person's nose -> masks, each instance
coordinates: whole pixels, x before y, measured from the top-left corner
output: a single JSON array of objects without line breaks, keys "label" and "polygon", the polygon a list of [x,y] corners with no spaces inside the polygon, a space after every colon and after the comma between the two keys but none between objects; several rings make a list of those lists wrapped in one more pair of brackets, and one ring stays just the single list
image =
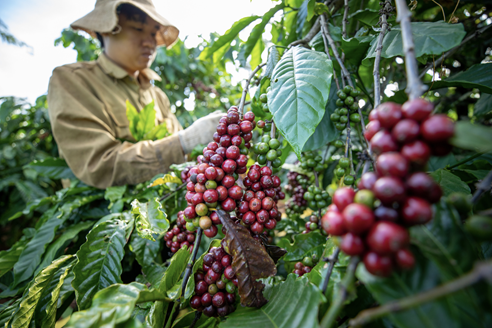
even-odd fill
[{"label": "person's nose", "polygon": [[157,45],[156,36],[151,33],[147,33],[145,37],[142,44],[145,47],[152,48],[150,49],[155,49]]}]

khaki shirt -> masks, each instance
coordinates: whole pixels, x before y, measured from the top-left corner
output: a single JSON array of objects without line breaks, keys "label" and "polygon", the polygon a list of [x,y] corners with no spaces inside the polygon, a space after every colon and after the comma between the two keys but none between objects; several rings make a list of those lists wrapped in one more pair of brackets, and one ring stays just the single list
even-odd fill
[{"label": "khaki shirt", "polygon": [[[157,174],[167,172],[171,164],[184,162],[184,156],[177,132],[183,128],[170,110],[170,103],[163,91],[151,84],[151,80],[160,80],[159,76],[149,68],[140,72],[138,82],[123,69],[111,61],[106,55],[102,54],[96,61],[76,63],[55,68],[49,84],[48,96],[49,112],[53,133],[59,148],[61,157],[65,159],[77,178],[89,185],[101,188],[106,188],[114,185],[137,184],[150,179]],[[174,135],[157,141],[144,141],[136,142],[129,131],[129,122],[126,116],[126,99],[139,111],[154,99],[156,114],[156,124],[166,122],[168,131]]]}]

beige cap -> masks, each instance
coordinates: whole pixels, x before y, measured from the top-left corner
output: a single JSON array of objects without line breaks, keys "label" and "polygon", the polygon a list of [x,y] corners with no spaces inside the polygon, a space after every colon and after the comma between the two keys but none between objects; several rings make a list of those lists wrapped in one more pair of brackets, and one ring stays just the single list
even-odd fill
[{"label": "beige cap", "polygon": [[160,24],[161,28],[156,36],[157,45],[160,46],[164,45],[168,48],[174,44],[178,38],[179,30],[157,12],[151,0],[96,0],[95,9],[83,17],[77,20],[70,25],[74,29],[81,29],[95,37],[96,36],[95,32],[104,33],[111,33],[117,25],[118,21],[117,10],[118,6],[124,3],[130,4],[138,8],[144,12],[150,17]]}]

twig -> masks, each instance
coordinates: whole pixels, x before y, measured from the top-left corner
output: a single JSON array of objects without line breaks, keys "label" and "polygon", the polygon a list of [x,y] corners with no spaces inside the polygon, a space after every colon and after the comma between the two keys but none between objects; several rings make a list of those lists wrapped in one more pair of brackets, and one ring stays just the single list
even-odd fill
[{"label": "twig", "polygon": [[[275,138],[276,132],[276,127],[274,122],[272,120],[272,125],[270,133],[270,138],[273,139]],[[272,168],[272,163],[271,161],[267,161],[267,166],[270,168]]]},{"label": "twig", "polygon": [[321,328],[333,327],[347,297],[349,289],[353,283],[355,276],[355,271],[360,260],[357,256],[351,257],[351,259],[345,275],[340,286],[339,292],[336,298],[329,308],[327,312],[324,316],[320,325]]},{"label": "twig", "polygon": [[381,10],[381,20],[380,18],[381,26],[381,31],[378,37],[374,67],[373,71],[374,81],[374,108],[378,107],[381,101],[380,76],[380,68],[381,54],[383,46],[382,44],[385,35],[388,28],[388,24],[387,19],[388,18],[387,9],[392,9],[390,1],[386,0],[383,5],[383,7]]},{"label": "twig", "polygon": [[335,265],[338,260],[339,252],[340,254],[340,250],[337,246],[332,256],[328,258],[327,257],[327,262],[329,262],[329,265],[327,273],[325,278],[323,282],[322,289],[321,289],[323,294],[325,294],[329,281]]},{"label": "twig", "polygon": [[444,296],[448,295],[470,286],[483,280],[486,280],[489,284],[492,283],[492,260],[476,264],[474,269],[466,275],[425,292],[417,294],[395,301],[390,302],[382,306],[360,312],[354,319],[350,320],[350,327],[358,327],[368,323],[378,318],[388,315],[392,313],[409,309],[437,299]]},{"label": "twig", "polygon": [[469,41],[479,36],[492,26],[492,24],[488,24],[490,25],[485,26],[480,29],[477,30],[473,33],[468,36],[457,46],[445,53],[438,59],[434,63],[427,65],[421,73],[419,77],[422,78],[425,76],[426,72],[435,66],[437,66],[441,64],[444,60],[445,59],[451,56],[462,46]]},{"label": "twig", "polygon": [[350,78],[350,74],[343,63],[343,62],[340,57],[334,41],[329,32],[326,22],[325,14],[324,14],[320,16],[321,20],[321,26],[322,32],[326,37],[334,55],[341,68],[342,78],[346,79],[347,83],[352,87],[354,87],[352,80]]},{"label": "twig", "polygon": [[[318,173],[317,171],[314,171],[315,182],[315,186],[318,188],[320,188]],[[318,219],[321,220],[321,208],[319,208],[318,211]]]},{"label": "twig", "polygon": [[[202,234],[202,229],[198,226],[195,242],[193,248],[192,256],[188,262],[183,278],[182,286],[181,291],[181,296],[182,298],[185,294],[186,286],[189,278],[191,274],[196,258],[197,252],[198,251],[201,240]],[[179,298],[178,301],[179,303]]]},{"label": "twig", "polygon": [[491,188],[492,180],[492,171],[490,171],[488,175],[479,183],[477,185],[477,189],[474,194],[471,200],[471,202],[475,204],[484,192],[485,192]]},{"label": "twig", "polygon": [[411,100],[418,98],[425,92],[427,88],[420,80],[418,76],[418,67],[416,58],[410,20],[411,14],[408,8],[405,0],[395,0],[397,11],[397,20],[400,24],[403,44],[403,48],[405,56],[405,63],[407,79],[408,82],[406,90],[410,101]]},{"label": "twig", "polygon": [[255,68],[249,77],[246,81],[246,84],[243,90],[243,91],[239,106],[239,112],[244,114],[243,111],[245,104],[245,100],[249,89],[249,85],[250,85],[252,79],[261,68],[266,65],[266,63],[262,63]]},{"label": "twig", "polygon": [[[343,78],[345,78],[350,86],[355,89],[352,80],[350,79],[350,75],[347,69],[343,63],[338,53],[338,51],[334,42],[330,34],[329,33],[328,28],[326,24],[326,20],[325,15],[327,14],[324,14],[320,16],[321,20],[321,24],[322,32],[326,37],[334,55],[341,68],[342,76],[342,81],[343,83]],[[361,122],[362,131],[365,132],[365,127],[362,113],[360,108],[359,106],[358,111],[359,115],[361,118],[360,124]]]},{"label": "twig", "polygon": [[178,186],[175,190],[168,193],[163,196],[158,200],[161,202],[162,202],[168,199],[174,195],[177,192],[186,186],[186,185],[184,182],[182,185]]},{"label": "twig", "polygon": [[308,33],[303,39],[294,41],[287,46],[287,48],[291,48],[298,45],[308,45],[309,43],[316,35],[320,30],[320,18],[318,17],[313,25],[311,29]]},{"label": "twig", "polygon": [[343,38],[347,38],[347,25],[346,27],[348,20],[348,13],[349,11],[348,0],[344,0],[344,11],[342,23],[342,34]]},{"label": "twig", "polygon": [[[325,33],[322,33],[321,32],[324,43],[325,51],[329,59],[332,60],[331,56],[329,52],[329,50],[328,41],[326,36]],[[337,90],[340,90],[340,87],[337,75],[335,69],[333,69],[333,78],[335,79],[336,87],[337,85]]]},{"label": "twig", "polygon": [[200,318],[202,314],[202,312],[196,311],[195,313],[195,317],[193,321],[189,327],[189,328],[193,328]]}]

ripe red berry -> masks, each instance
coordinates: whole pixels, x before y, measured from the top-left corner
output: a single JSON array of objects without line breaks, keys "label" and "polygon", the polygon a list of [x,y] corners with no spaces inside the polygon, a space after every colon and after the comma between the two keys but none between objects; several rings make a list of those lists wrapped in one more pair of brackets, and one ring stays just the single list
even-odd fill
[{"label": "ripe red berry", "polygon": [[228,124],[234,124],[239,122],[239,113],[236,111],[228,111],[227,114],[226,119]]},{"label": "ripe red berry", "polygon": [[228,193],[229,197],[235,200],[239,200],[242,198],[243,194],[243,190],[238,186],[232,186],[228,191]]},{"label": "ripe red berry", "polygon": [[364,133],[364,137],[369,141],[372,139],[375,134],[381,130],[381,126],[379,121],[375,120],[374,120],[372,121],[371,121],[367,124],[366,129]]},{"label": "ripe red berry", "polygon": [[427,141],[434,142],[439,142],[446,141],[454,135],[454,123],[447,115],[441,114],[437,114],[439,115],[434,115],[428,118],[422,123],[421,128],[422,135]]},{"label": "ripe red berry", "polygon": [[208,289],[208,285],[205,281],[201,280],[203,281],[199,281],[195,286],[195,291],[197,295],[203,295]]},{"label": "ripe red berry", "polygon": [[342,240],[340,244],[340,248],[345,254],[353,256],[360,255],[365,251],[365,247],[363,241],[360,236],[350,233],[346,233],[342,238]]},{"label": "ripe red berry", "polygon": [[237,167],[237,165],[235,161],[231,159],[226,159],[222,165],[222,169],[223,169],[225,173],[234,173]]},{"label": "ripe red berry", "polygon": [[221,206],[223,210],[227,212],[231,212],[231,211],[235,210],[236,206],[236,202],[231,198],[227,198],[227,199],[221,202]]},{"label": "ripe red berry", "polygon": [[382,130],[378,132],[371,138],[370,145],[373,152],[378,155],[386,152],[397,151],[398,149],[398,145],[391,135],[391,133],[386,130]]},{"label": "ripe red berry", "polygon": [[251,168],[250,169],[248,173],[248,177],[252,182],[256,182],[260,179],[261,175],[259,170]]},{"label": "ripe red berry", "polygon": [[276,188],[280,187],[281,183],[281,181],[279,177],[277,176],[272,176],[273,186],[275,188]]},{"label": "ripe red berry", "polygon": [[370,251],[364,255],[363,261],[367,271],[374,275],[382,277],[388,277],[392,273],[393,269],[393,265],[391,257],[377,254],[376,252]]},{"label": "ripe red berry", "polygon": [[256,214],[256,221],[262,224],[263,224],[269,219],[270,219],[268,211],[264,210],[265,209],[260,209]]},{"label": "ripe red berry", "polygon": [[419,124],[415,121],[410,119],[403,119],[394,126],[392,130],[392,135],[395,140],[400,143],[407,143],[412,141],[416,139],[420,132],[420,128]]},{"label": "ripe red berry", "polygon": [[227,132],[227,125],[223,123],[219,123],[216,129],[216,130],[218,134],[218,135],[222,136],[226,134]]},{"label": "ripe red berry", "polygon": [[233,145],[234,146],[229,146],[226,151],[226,158],[229,159],[235,160],[239,158],[240,154],[240,151],[238,147]]},{"label": "ripe red berry", "polygon": [[262,187],[266,189],[269,188],[273,187],[273,181],[271,176],[265,175],[260,178],[260,183]]},{"label": "ripe red berry", "polygon": [[255,118],[255,114],[253,112],[249,111],[245,113],[243,118],[248,121],[253,122]]},{"label": "ripe red berry", "polygon": [[242,220],[246,225],[252,225],[255,221],[256,223],[256,216],[254,212],[250,211],[248,211],[243,215]]},{"label": "ripe red berry", "polygon": [[359,190],[366,189],[367,189],[371,190],[377,180],[377,175],[373,172],[366,172],[361,176],[360,181],[357,187],[358,187]]},{"label": "ripe red berry", "polygon": [[219,143],[221,147],[225,147],[226,148],[230,146],[231,144],[231,139],[230,135],[226,134],[225,134],[221,136],[220,141]]},{"label": "ripe red berry", "polygon": [[359,235],[363,233],[371,228],[375,221],[374,215],[371,209],[364,205],[355,203],[353,203],[347,206],[346,206],[342,213],[345,228],[350,232]]},{"label": "ripe red berry", "polygon": [[228,192],[227,187],[223,186],[218,186],[216,189],[216,190],[218,194],[218,201],[222,201],[226,199],[228,196]]},{"label": "ripe red berry", "polygon": [[240,126],[237,124],[230,124],[229,126],[228,124],[227,131],[228,135],[232,136],[237,135],[240,133]]},{"label": "ripe red berry", "polygon": [[212,304],[212,296],[211,294],[207,292],[208,293],[203,294],[201,298],[201,302],[202,306],[208,306]]},{"label": "ripe red berry", "polygon": [[391,205],[395,202],[400,203],[404,201],[406,195],[405,191],[405,187],[403,183],[400,179],[393,177],[380,177],[376,182],[373,187],[373,191],[375,195],[383,204],[387,205]]},{"label": "ripe red berry", "polygon": [[251,211],[256,212],[260,210],[262,205],[261,206],[261,201],[257,198],[252,198],[249,203],[249,207]]},{"label": "ripe red berry", "polygon": [[401,154],[409,161],[420,165],[424,165],[429,159],[431,155],[431,150],[427,144],[420,140],[416,140],[404,145],[401,150]]},{"label": "ripe red berry", "polygon": [[377,109],[373,109],[369,114],[369,121],[373,121],[378,120],[377,111]]},{"label": "ripe red berry", "polygon": [[397,222],[399,218],[399,216],[398,211],[392,208],[383,206],[380,206],[374,210],[374,214],[377,221],[384,221]]},{"label": "ripe red berry", "polygon": [[409,225],[424,224],[428,222],[432,219],[432,209],[430,204],[426,200],[416,197],[408,197],[403,204],[402,211],[402,218],[405,223]]},{"label": "ripe red berry", "polygon": [[263,176],[271,176],[272,174],[272,169],[267,166],[265,166],[260,169],[260,174]]},{"label": "ripe red berry", "polygon": [[263,224],[259,223],[260,222],[256,222],[251,225],[251,231],[257,234],[259,234],[263,232],[264,228]]},{"label": "ripe red berry", "polygon": [[220,166],[224,162],[224,158],[218,154],[214,154],[210,159],[210,162],[216,166]]},{"label": "ripe red berry", "polygon": [[205,171],[205,177],[209,180],[215,180],[217,178],[218,174],[217,169],[214,167],[208,167]]},{"label": "ripe red berry", "polygon": [[371,250],[383,255],[387,255],[392,254],[403,248],[408,246],[410,238],[406,229],[399,225],[392,222],[384,221],[379,221],[372,227],[366,237],[366,241]]},{"label": "ripe red berry", "polygon": [[257,126],[261,129],[262,129],[264,128],[266,123],[262,120],[260,120],[257,122]]},{"label": "ripe red berry", "polygon": [[346,233],[347,231],[345,227],[343,217],[340,213],[332,211],[327,211],[323,216],[321,220],[321,225],[325,232],[330,235],[340,236]]},{"label": "ripe red berry", "polygon": [[266,197],[262,199],[262,209],[266,210],[268,211],[272,209],[275,204],[274,200],[273,199],[269,197]]},{"label": "ripe red berry", "polygon": [[432,103],[420,98],[415,99],[405,102],[402,106],[402,113],[405,118],[412,119],[417,121],[421,121],[427,118],[433,111],[433,107]]},{"label": "ripe red berry", "polygon": [[245,120],[246,121],[242,121],[239,126],[242,133],[248,133],[252,131],[253,129],[253,125],[251,121]]},{"label": "ripe red berry", "polygon": [[401,249],[396,253],[395,258],[397,265],[401,268],[407,270],[412,268],[415,264],[415,258],[413,254],[409,249],[405,248]]},{"label": "ripe red berry", "polygon": [[336,190],[333,196],[333,203],[338,207],[339,211],[343,211],[344,208],[353,202],[355,195],[355,191],[351,188],[347,187],[343,187]]},{"label": "ripe red berry", "polygon": [[240,167],[246,167],[248,159],[249,158],[245,155],[243,155],[241,154],[237,160],[236,161],[236,162],[239,168]]},{"label": "ripe red berry", "polygon": [[390,102],[386,102],[378,106],[377,110],[377,114],[378,120],[383,128],[391,129],[401,118],[402,116],[401,106],[398,104]]},{"label": "ripe red berry", "polygon": [[428,199],[427,198],[436,183],[431,176],[426,173],[422,172],[416,172],[411,175],[407,178],[406,185],[410,194],[424,198]]},{"label": "ripe red berry", "polygon": [[255,197],[255,193],[251,190],[247,190],[244,194],[244,198],[243,196],[244,201],[248,202]]},{"label": "ripe red berry", "polygon": [[203,194],[203,200],[208,203],[214,203],[218,201],[219,199],[219,195],[217,191],[218,190],[212,189],[208,189],[210,190],[206,190]]},{"label": "ripe red berry", "polygon": [[227,280],[232,280],[234,278],[235,274],[234,270],[231,266],[224,268],[224,274],[225,278],[229,279]]},{"label": "ripe red berry", "polygon": [[195,207],[193,206],[188,206],[184,211],[184,215],[189,219],[194,219],[196,216]]},{"label": "ripe red berry", "polygon": [[203,231],[203,232],[208,238],[212,238],[216,236],[218,231],[217,227],[214,225],[211,226],[211,227]]},{"label": "ripe red berry", "polygon": [[393,176],[402,178],[406,176],[408,172],[408,168],[409,168],[407,159],[398,152],[387,152],[389,153],[384,153],[378,156],[376,164],[376,169],[379,175],[384,176]]},{"label": "ripe red berry", "polygon": [[271,230],[275,228],[276,227],[277,221],[275,219],[271,218],[264,224],[264,226],[265,228]]}]

